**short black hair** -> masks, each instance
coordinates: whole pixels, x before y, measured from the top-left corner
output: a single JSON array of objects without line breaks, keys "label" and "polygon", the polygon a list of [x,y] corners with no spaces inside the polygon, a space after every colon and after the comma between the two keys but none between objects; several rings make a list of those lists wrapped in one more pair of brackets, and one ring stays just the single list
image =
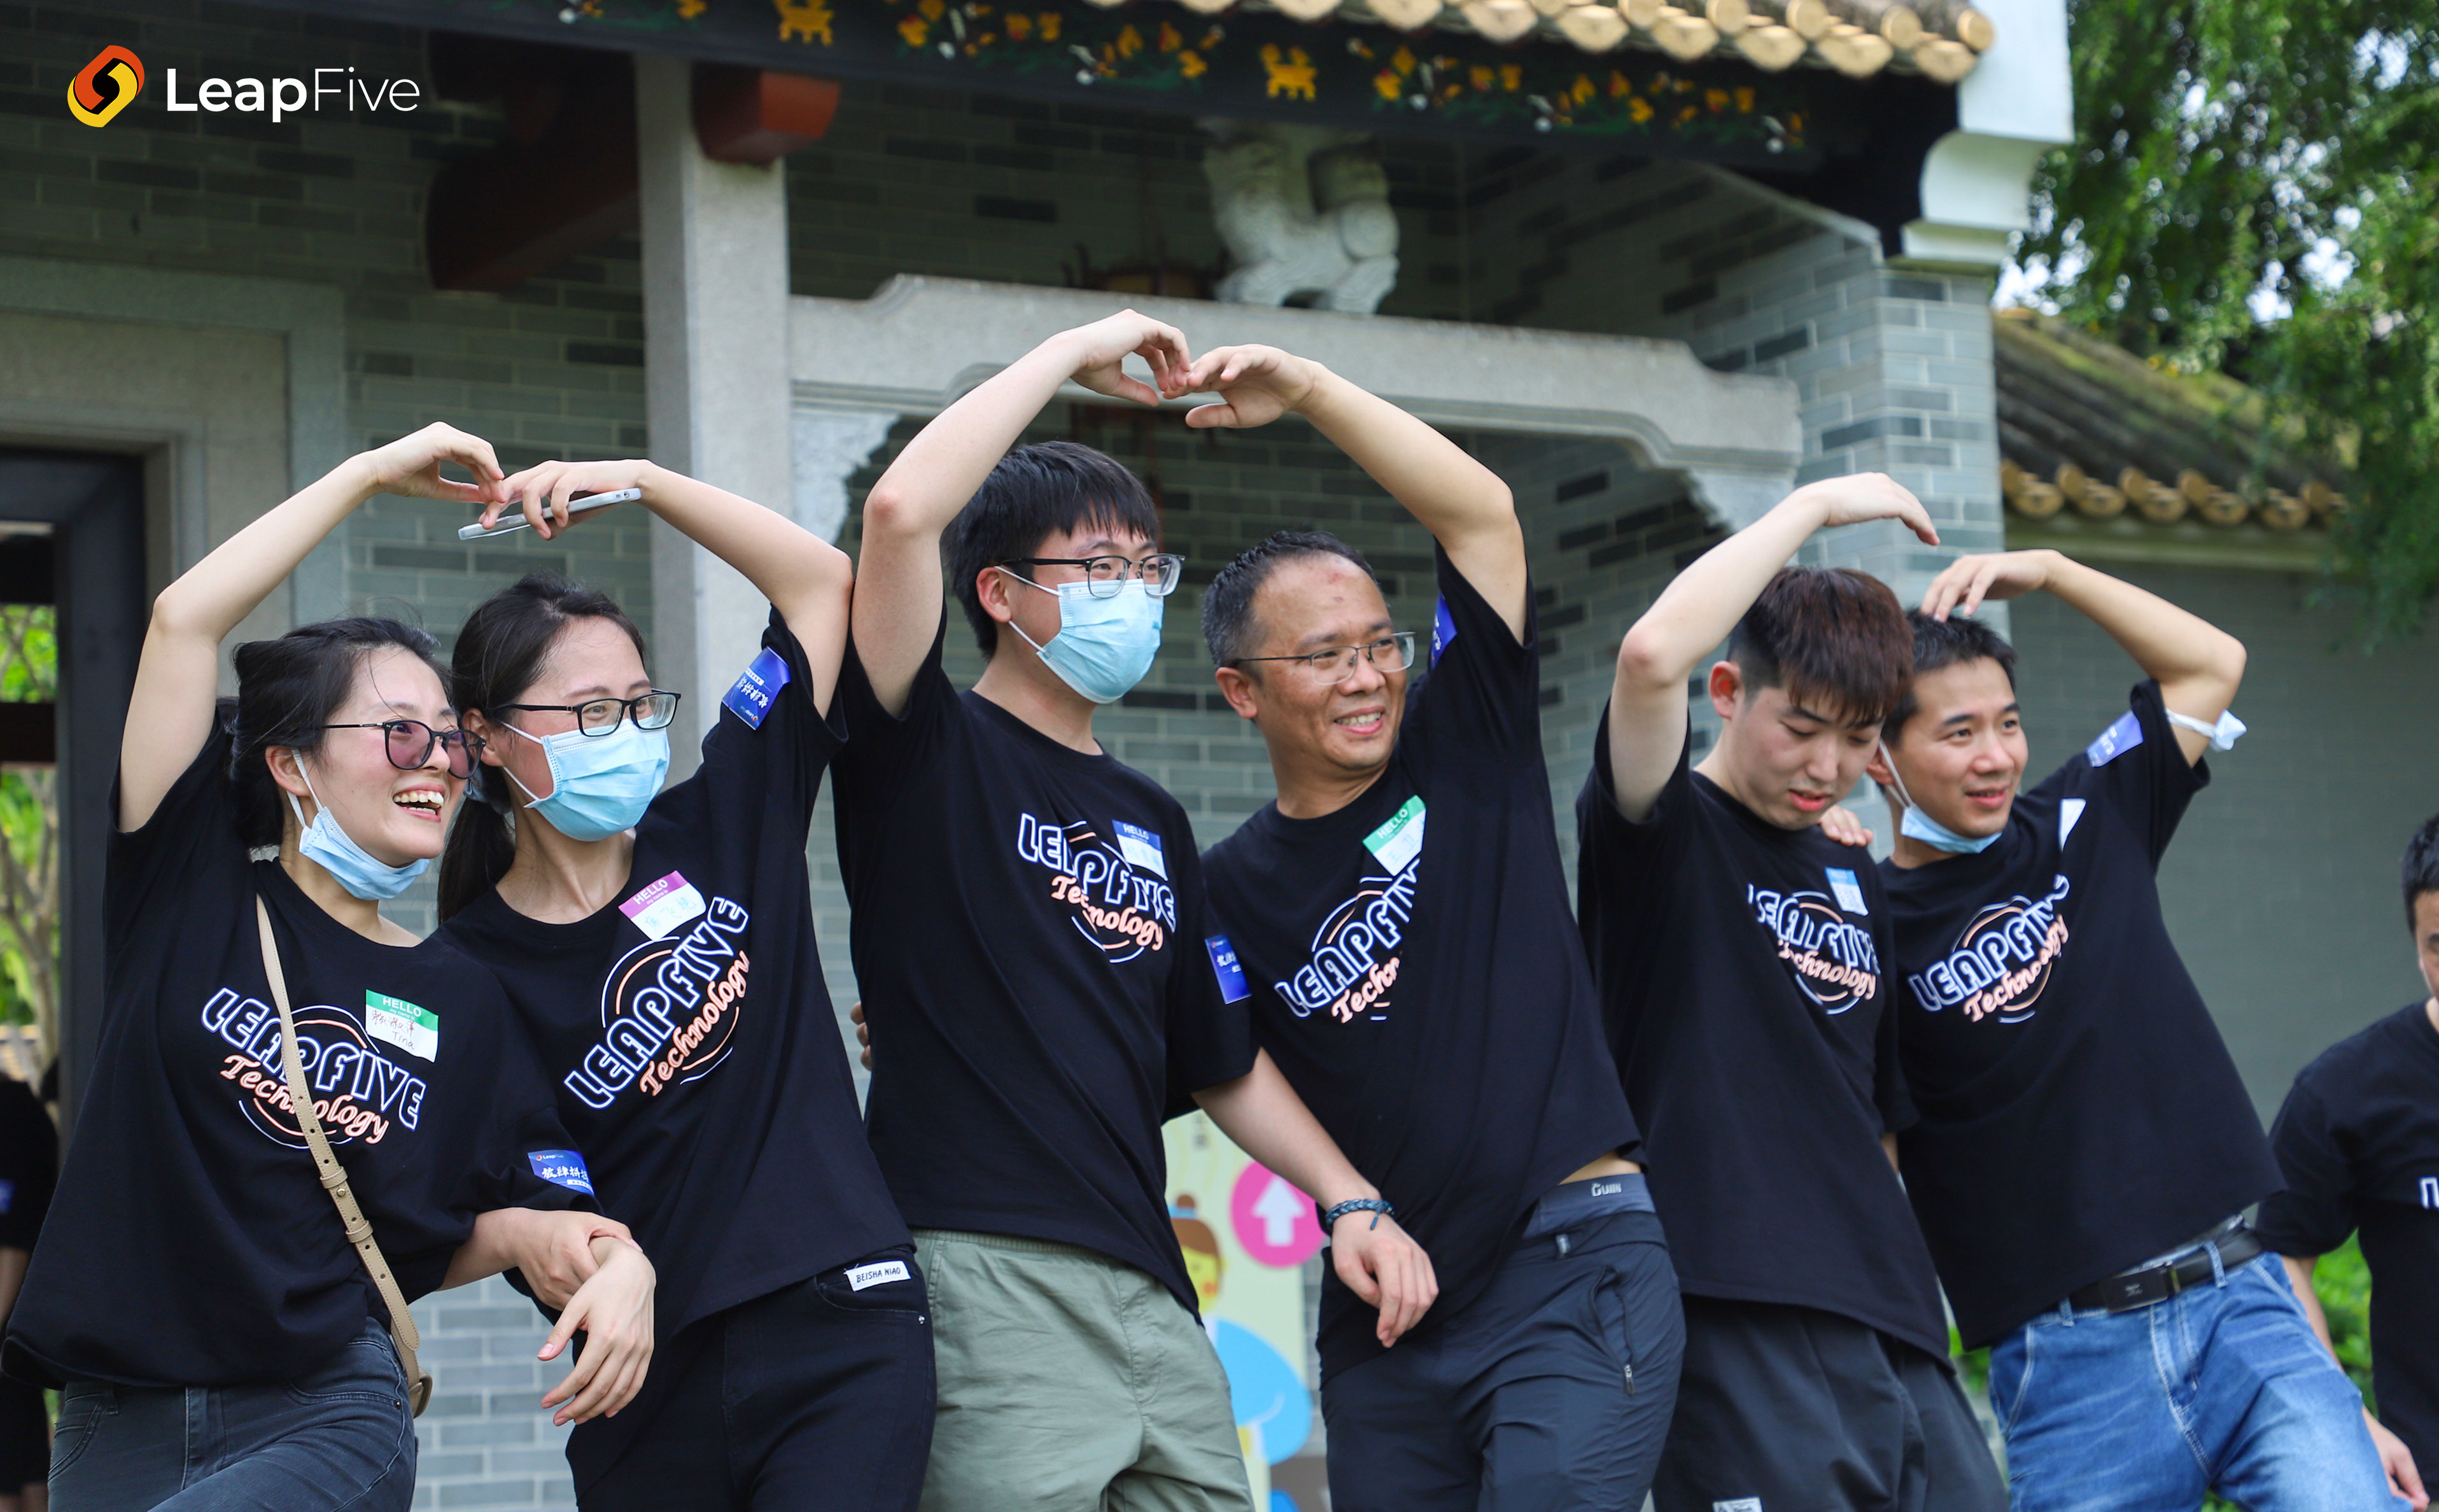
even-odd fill
[{"label": "short black hair", "polygon": [[[1987,658],[1999,664],[2012,690],[2015,686],[2016,649],[1993,630],[1969,616],[1954,615],[1943,620],[1912,609],[1907,616],[1913,634],[1914,678],[1951,666]],[[1884,725],[1884,738],[1894,746],[1906,724],[1919,709],[1918,701],[1911,682]]]},{"label": "short black hair", "polygon": [[2425,894],[2439,893],[2439,815],[2434,815],[2421,826],[2409,842],[2402,863],[2402,885],[2409,930],[2414,927],[2414,911],[2419,898]]},{"label": "short black hair", "polygon": [[[1126,467],[1095,449],[1076,442],[1053,441],[1022,445],[1004,455],[956,518],[950,532],[949,563],[952,588],[986,658],[996,650],[997,624],[980,603],[976,584],[979,574],[994,564],[1034,555],[1041,542],[1051,535],[1090,525],[1136,534],[1157,544],[1161,532],[1158,509],[1144,484]],[[1008,570],[1031,579],[1031,568],[1011,566]]]},{"label": "short black hair", "polygon": [[1259,587],[1281,564],[1301,557],[1327,554],[1344,559],[1371,577],[1369,563],[1359,550],[1327,532],[1282,530],[1245,550],[1222,568],[1205,591],[1202,606],[1201,624],[1206,646],[1216,665],[1225,666],[1250,654],[1260,634],[1252,608]]},{"label": "short black hair", "polygon": [[1802,703],[1825,703],[1856,725],[1885,721],[1905,693],[1914,673],[1912,644],[1903,612],[1891,590],[1878,579],[1850,568],[1789,566],[1775,574],[1730,636],[1729,654],[1751,689],[1784,686],[1790,699]]}]

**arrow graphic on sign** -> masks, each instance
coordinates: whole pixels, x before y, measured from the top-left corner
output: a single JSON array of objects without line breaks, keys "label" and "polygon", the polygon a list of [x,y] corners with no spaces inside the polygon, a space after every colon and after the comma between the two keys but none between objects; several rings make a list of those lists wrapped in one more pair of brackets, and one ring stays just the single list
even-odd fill
[{"label": "arrow graphic on sign", "polygon": [[1304,1201],[1292,1186],[1274,1174],[1251,1208],[1252,1214],[1262,1220],[1266,1244],[1284,1249],[1294,1241],[1296,1221],[1304,1210]]}]

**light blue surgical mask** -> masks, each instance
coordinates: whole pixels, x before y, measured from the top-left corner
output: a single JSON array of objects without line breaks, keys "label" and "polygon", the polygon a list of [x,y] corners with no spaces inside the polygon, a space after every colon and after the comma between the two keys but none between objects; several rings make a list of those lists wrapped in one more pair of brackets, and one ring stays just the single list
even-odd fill
[{"label": "light blue surgical mask", "polygon": [[1095,596],[1085,582],[1042,585],[1002,568],[997,569],[1030,586],[1058,594],[1061,628],[1048,644],[1036,643],[1011,621],[1008,627],[1036,649],[1043,663],[1077,693],[1096,704],[1113,704],[1143,679],[1159,651],[1165,598],[1151,596],[1141,578],[1126,579],[1112,596]]},{"label": "light blue surgical mask", "polygon": [[589,736],[574,729],[539,738],[504,722],[501,726],[543,747],[553,781],[552,794],[538,799],[518,781],[530,802],[530,809],[569,839],[583,842],[599,841],[635,827],[659,791],[669,762],[669,747],[665,730],[645,731],[627,719],[607,736]]},{"label": "light blue surgical mask", "polygon": [[1912,800],[1883,740],[1878,747],[1904,808],[1900,819],[1900,834],[1950,854],[1979,854],[1993,845],[2003,831],[2003,827],[1988,836],[1977,839],[1957,834],[1930,816]]},{"label": "light blue surgical mask", "polygon": [[317,813],[309,825],[294,793],[285,794],[300,827],[299,853],[329,873],[350,895],[364,900],[385,901],[394,898],[409,887],[431,865],[430,859],[418,859],[403,866],[389,866],[369,854],[338,825],[316,791],[300,758],[296,765],[317,805]]}]

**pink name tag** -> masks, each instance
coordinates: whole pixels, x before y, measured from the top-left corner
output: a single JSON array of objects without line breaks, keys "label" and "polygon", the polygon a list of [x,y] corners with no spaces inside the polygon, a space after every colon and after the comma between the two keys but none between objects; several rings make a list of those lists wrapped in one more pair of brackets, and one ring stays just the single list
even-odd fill
[{"label": "pink name tag", "polygon": [[674,871],[649,884],[618,907],[642,932],[654,938],[664,937],[703,914],[707,907],[702,894],[679,873]]}]

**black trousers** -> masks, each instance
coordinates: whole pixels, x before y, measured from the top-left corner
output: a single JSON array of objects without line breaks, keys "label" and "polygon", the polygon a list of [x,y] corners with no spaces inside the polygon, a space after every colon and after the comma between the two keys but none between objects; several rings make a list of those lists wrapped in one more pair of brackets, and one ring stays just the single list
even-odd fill
[{"label": "black trousers", "polygon": [[1657,1512],[2006,1512],[2008,1498],[1979,1425],[1949,1363],[1845,1317],[1811,1308],[1687,1295],[1683,1300],[1686,1343],[1677,1415],[1653,1489]]},{"label": "black trousers", "polygon": [[935,1409],[929,1301],[910,1249],[898,1249],[858,1262],[902,1260],[910,1278],[854,1290],[842,1267],[701,1320],[657,1349],[646,1387],[619,1416],[579,1426],[567,1451],[583,1512],[912,1512],[921,1489]]},{"label": "black trousers", "polygon": [[1331,1501],[1338,1512],[1639,1512],[1671,1416],[1682,1337],[1675,1277],[1658,1218],[1647,1212],[1620,1212],[1590,1219],[1577,1229],[1528,1239],[1504,1263],[1485,1293],[1455,1317],[1402,1340],[1389,1352],[1333,1375],[1323,1386]]}]

